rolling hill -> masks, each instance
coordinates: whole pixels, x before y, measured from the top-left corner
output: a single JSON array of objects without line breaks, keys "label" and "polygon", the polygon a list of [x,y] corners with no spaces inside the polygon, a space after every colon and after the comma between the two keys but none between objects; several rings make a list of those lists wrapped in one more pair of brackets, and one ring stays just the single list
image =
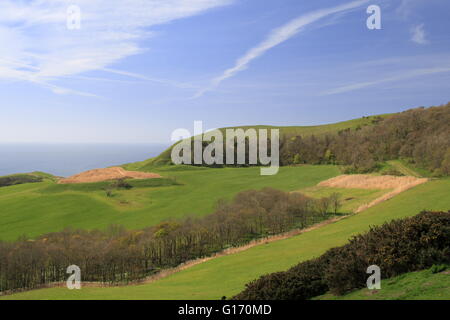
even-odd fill
[{"label": "rolling hill", "polygon": [[[82,184],[76,187],[66,187],[56,184],[57,178],[51,175],[42,173],[32,173],[33,176],[42,177],[42,182],[0,188],[0,221],[0,240],[14,240],[21,236],[31,237],[67,228],[103,229],[112,224],[120,224],[132,229],[142,228],[172,218],[178,218],[188,215],[204,215],[211,212],[216,201],[222,198],[229,198],[241,191],[251,189],[259,189],[268,186],[282,190],[289,191],[314,186],[319,182],[339,174],[339,167],[330,165],[321,166],[283,167],[276,176],[268,177],[260,176],[257,168],[228,168],[218,169],[184,166],[169,166],[171,147],[157,157],[140,162],[123,165],[123,169],[157,173],[166,178],[176,179],[177,184],[139,185],[130,190],[116,190],[111,198],[106,195],[104,189],[108,183],[92,184]],[[313,126],[298,126],[280,127],[281,134],[285,136],[335,133],[341,130],[358,128],[372,125],[381,117],[385,118],[390,115],[381,115],[361,118],[332,124]],[[245,126],[244,128],[276,128],[272,126]]]},{"label": "rolling hill", "polygon": [[227,168],[219,169],[171,166],[155,168],[154,172],[172,180],[153,179],[131,182],[135,187],[129,190],[114,190],[110,198],[103,189],[108,183],[64,185],[49,181],[11,186],[0,188],[0,240],[14,240],[23,235],[33,237],[49,232],[60,231],[65,228],[103,229],[112,224],[119,224],[131,229],[138,229],[157,224],[163,220],[180,218],[189,215],[201,216],[211,213],[217,201],[222,198],[229,198],[241,191],[252,189],[260,189],[268,186],[287,191],[291,191],[314,186],[319,182],[340,174],[337,166],[317,166],[283,167],[276,176],[259,176],[259,168]]},{"label": "rolling hill", "polygon": [[394,278],[381,280],[381,290],[375,290],[361,289],[342,296],[336,296],[329,294],[317,297],[312,300],[448,300],[450,296],[450,271],[443,266],[440,268],[433,267],[427,270],[416,272],[407,273]]},{"label": "rolling hill", "polygon": [[[163,178],[125,181],[131,188],[112,187],[112,181],[66,185],[57,183],[56,177],[41,173],[32,173],[40,180],[0,187],[0,240],[12,241],[25,234],[27,239],[51,232],[60,231],[65,228],[104,229],[112,224],[121,225],[129,229],[141,229],[167,220],[183,218],[189,215],[203,216],[213,212],[216,202],[221,199],[229,199],[241,191],[269,187],[286,191],[298,191],[310,196],[320,198],[336,192],[343,196],[343,212],[351,212],[385,194],[390,190],[333,188],[317,186],[320,182],[339,175],[341,168],[336,165],[301,165],[283,166],[276,176],[260,176],[258,167],[236,168],[230,167],[216,168],[170,165],[171,147],[157,157],[140,162],[123,165],[123,169],[157,173]],[[448,210],[450,206],[450,178],[442,178],[429,181],[359,213],[291,238],[256,246],[244,251],[215,258],[155,281],[146,284],[103,288],[87,286],[80,291],[72,291],[62,288],[42,289],[1,297],[7,299],[219,299],[223,296],[232,296],[241,291],[246,283],[264,274],[284,270],[302,261],[318,256],[328,249],[346,243],[350,237],[367,230],[370,226],[381,224],[392,219],[415,215],[422,210]],[[281,127],[281,134],[286,137],[297,136],[319,136],[347,129],[354,130],[374,125],[380,118],[374,116],[329,125],[306,127]],[[430,175],[424,170],[413,168],[406,162],[399,159],[386,162],[385,167],[401,174],[419,177]],[[258,126],[255,128],[274,128],[269,126]],[[389,114],[380,117],[388,118]]]},{"label": "rolling hill", "polygon": [[[294,136],[307,136],[314,135],[319,136],[327,134],[333,134],[345,129],[355,129],[373,125],[380,119],[388,118],[391,114],[385,114],[383,115],[371,116],[345,121],[336,123],[313,126],[277,126],[279,127],[265,125],[245,126],[239,127],[245,130],[253,128],[254,129],[280,129],[280,136],[288,138]],[[152,170],[156,166],[167,165],[171,164],[171,153],[173,145],[158,156],[147,160],[123,165],[124,168],[128,170],[136,170],[147,171]],[[226,129],[235,129],[238,127],[227,127],[218,129],[224,134]]]},{"label": "rolling hill", "polygon": [[55,288],[35,290],[4,297],[1,299],[157,299],[219,299],[223,296],[230,297],[240,292],[246,283],[264,274],[285,270],[300,262],[319,256],[327,250],[346,243],[351,236],[367,231],[370,226],[377,225],[396,219],[415,215],[423,210],[447,210],[450,206],[450,198],[447,193],[450,188],[450,179],[434,180],[418,186],[399,195],[394,198],[354,215],[339,221],[294,237],[254,247],[242,252],[210,260],[151,283],[147,284],[119,287],[101,288],[87,287],[77,291],[71,291],[65,288]]}]

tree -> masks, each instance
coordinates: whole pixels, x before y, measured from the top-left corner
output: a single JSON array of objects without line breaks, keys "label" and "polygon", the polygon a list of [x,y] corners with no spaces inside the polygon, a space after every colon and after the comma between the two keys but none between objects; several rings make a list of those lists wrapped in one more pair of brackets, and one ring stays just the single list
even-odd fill
[{"label": "tree", "polygon": [[442,160],[441,169],[443,174],[447,176],[450,175],[450,148],[448,148],[443,161]]},{"label": "tree", "polygon": [[327,149],[325,153],[324,157],[327,163],[335,164],[334,163],[335,157],[333,153],[330,149]]},{"label": "tree", "polygon": [[333,209],[335,216],[342,205],[341,200],[342,195],[339,193],[332,193],[330,196],[331,207]]},{"label": "tree", "polygon": [[317,209],[320,215],[324,216],[328,213],[330,206],[331,203],[330,198],[327,198],[326,197],[319,199],[317,202]]},{"label": "tree", "polygon": [[298,154],[295,154],[293,161],[294,164],[300,164],[302,163],[300,154],[296,153]]}]

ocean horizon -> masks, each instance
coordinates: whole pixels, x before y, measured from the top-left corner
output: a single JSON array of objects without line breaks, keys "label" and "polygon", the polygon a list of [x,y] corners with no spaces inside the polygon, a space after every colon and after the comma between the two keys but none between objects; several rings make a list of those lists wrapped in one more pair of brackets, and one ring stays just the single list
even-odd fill
[{"label": "ocean horizon", "polygon": [[65,144],[61,143],[0,143],[0,176],[19,173],[24,173],[36,171],[40,171],[52,174],[58,176],[66,177],[91,169],[101,168],[133,162],[145,160],[156,156],[170,146],[167,144],[158,144],[154,143],[138,144],[130,144],[94,143],[90,144],[76,143]]}]

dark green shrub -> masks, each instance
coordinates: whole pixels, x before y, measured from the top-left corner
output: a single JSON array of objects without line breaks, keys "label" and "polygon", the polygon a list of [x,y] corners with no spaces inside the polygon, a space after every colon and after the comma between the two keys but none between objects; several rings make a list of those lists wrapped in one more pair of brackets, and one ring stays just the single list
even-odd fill
[{"label": "dark green shrub", "polygon": [[113,188],[120,189],[124,189],[128,190],[134,187],[124,179],[117,179],[111,183],[111,187]]},{"label": "dark green shrub", "polygon": [[42,182],[44,178],[37,176],[36,176],[29,174],[15,174],[17,175],[12,175],[8,176],[0,177],[0,187],[2,187],[20,184]]},{"label": "dark green shrub", "polygon": [[424,212],[414,217],[390,222],[378,227],[373,228],[365,234],[356,236],[346,245],[328,250],[324,255],[317,259],[304,262],[285,272],[267,275],[247,285],[245,290],[234,298],[238,299],[265,300],[281,299],[285,300],[300,299],[307,299],[331,291],[336,294],[343,294],[366,286],[367,275],[366,270],[371,265],[380,266],[382,278],[390,278],[404,273],[427,269],[434,265],[450,263],[450,211],[448,212]]},{"label": "dark green shrub", "polygon": [[431,273],[434,274],[442,272],[448,269],[448,266],[444,264],[439,264],[441,265],[433,265],[430,269]]},{"label": "dark green shrub", "polygon": [[380,171],[380,173],[384,175],[399,176],[404,176],[404,174],[397,170],[393,168],[387,168]]}]

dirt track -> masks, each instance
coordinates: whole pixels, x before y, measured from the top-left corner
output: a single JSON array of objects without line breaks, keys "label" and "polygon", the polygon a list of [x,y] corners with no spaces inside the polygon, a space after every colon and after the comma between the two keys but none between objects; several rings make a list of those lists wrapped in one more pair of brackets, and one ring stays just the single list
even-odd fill
[{"label": "dirt track", "polygon": [[91,170],[77,174],[68,178],[60,179],[58,183],[64,184],[87,183],[106,181],[111,180],[128,178],[131,179],[142,179],[161,178],[160,174],[142,172],[134,171],[128,171],[120,167],[110,167],[112,168],[97,169]]},{"label": "dirt track", "polygon": [[360,206],[354,213],[358,213],[384,201],[388,200],[397,195],[411,188],[426,182],[429,180],[425,178],[419,178],[408,176],[379,176],[365,175],[359,174],[361,175],[342,175],[322,182],[317,185],[326,187],[347,188],[370,189],[391,189],[393,190],[367,204]]}]

